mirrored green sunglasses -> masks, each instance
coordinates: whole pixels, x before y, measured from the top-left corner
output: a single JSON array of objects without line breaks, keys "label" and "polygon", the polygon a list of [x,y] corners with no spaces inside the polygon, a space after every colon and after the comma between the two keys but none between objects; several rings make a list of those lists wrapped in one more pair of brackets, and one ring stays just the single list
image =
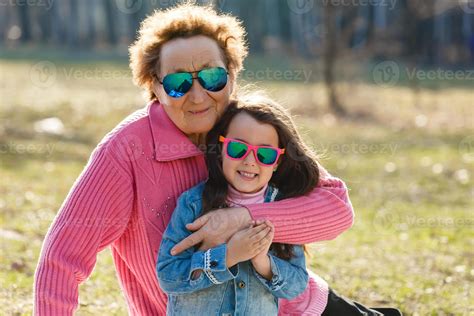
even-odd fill
[{"label": "mirrored green sunglasses", "polygon": [[[227,85],[228,74],[227,70],[221,67],[213,67],[209,68],[205,68],[199,71],[193,72],[179,72],[166,75],[159,83],[162,84],[165,91],[169,96],[176,98],[180,98],[190,90],[193,83],[193,79],[197,79],[202,87],[208,91],[215,92],[222,90]],[[197,73],[196,77],[192,76]]]}]

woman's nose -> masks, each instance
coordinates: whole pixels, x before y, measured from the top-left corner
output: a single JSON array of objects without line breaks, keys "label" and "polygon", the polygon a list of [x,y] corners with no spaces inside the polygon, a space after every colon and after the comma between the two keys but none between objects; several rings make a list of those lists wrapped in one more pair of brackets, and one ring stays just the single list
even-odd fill
[{"label": "woman's nose", "polygon": [[201,103],[204,101],[206,92],[197,79],[194,79],[190,91],[188,92],[190,101],[194,103]]}]

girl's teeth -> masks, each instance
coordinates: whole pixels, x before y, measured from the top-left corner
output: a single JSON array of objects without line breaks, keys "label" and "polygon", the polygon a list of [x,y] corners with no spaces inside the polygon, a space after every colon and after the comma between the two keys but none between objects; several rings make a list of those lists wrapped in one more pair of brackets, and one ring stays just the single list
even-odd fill
[{"label": "girl's teeth", "polygon": [[244,172],[240,171],[240,173],[244,176],[252,178],[256,176],[256,174]]}]

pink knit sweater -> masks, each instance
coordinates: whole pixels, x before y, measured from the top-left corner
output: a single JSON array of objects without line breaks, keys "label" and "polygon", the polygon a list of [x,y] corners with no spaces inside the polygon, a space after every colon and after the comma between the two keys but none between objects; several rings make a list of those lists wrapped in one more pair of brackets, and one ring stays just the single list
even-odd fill
[{"label": "pink knit sweater", "polygon": [[[162,236],[180,194],[208,177],[203,153],[170,121],[160,104],[155,102],[129,116],[104,138],[94,151],[84,170],[74,184],[45,238],[35,276],[35,315],[72,315],[78,305],[78,286],[88,278],[96,263],[97,253],[110,246],[120,283],[131,315],[165,315],[167,298],[160,288],[155,272],[157,255]],[[249,205],[248,209],[254,219],[269,218],[275,226],[275,242],[300,244],[333,239],[353,224],[353,212],[345,184],[337,178],[328,177],[320,182],[319,186],[307,196],[270,203]]]}]

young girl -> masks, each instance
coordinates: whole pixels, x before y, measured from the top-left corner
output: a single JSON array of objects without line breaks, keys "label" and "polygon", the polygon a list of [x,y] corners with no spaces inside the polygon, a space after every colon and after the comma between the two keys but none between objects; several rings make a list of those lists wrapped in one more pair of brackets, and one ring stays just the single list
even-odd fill
[{"label": "young girl", "polygon": [[[170,255],[170,250],[181,240],[190,235],[185,226],[207,212],[216,208],[267,202],[307,194],[318,184],[320,169],[314,154],[303,143],[290,117],[283,108],[268,98],[253,96],[247,99],[232,102],[220,120],[207,136],[208,149],[206,156],[209,173],[208,180],[183,193],[180,198],[162,240],[157,261],[157,274],[161,288],[168,294],[167,315],[286,315],[319,314],[326,308],[329,297],[338,299],[329,305],[353,304],[339,297],[327,287],[326,283],[315,275],[311,276],[312,286],[308,285],[309,276],[305,266],[304,245],[293,245],[272,243],[274,228],[269,221],[249,222],[249,227],[234,234],[228,242],[206,251],[198,249],[189,249],[175,256]],[[358,304],[362,315],[382,315]],[[349,309],[334,309],[335,313]]]}]

